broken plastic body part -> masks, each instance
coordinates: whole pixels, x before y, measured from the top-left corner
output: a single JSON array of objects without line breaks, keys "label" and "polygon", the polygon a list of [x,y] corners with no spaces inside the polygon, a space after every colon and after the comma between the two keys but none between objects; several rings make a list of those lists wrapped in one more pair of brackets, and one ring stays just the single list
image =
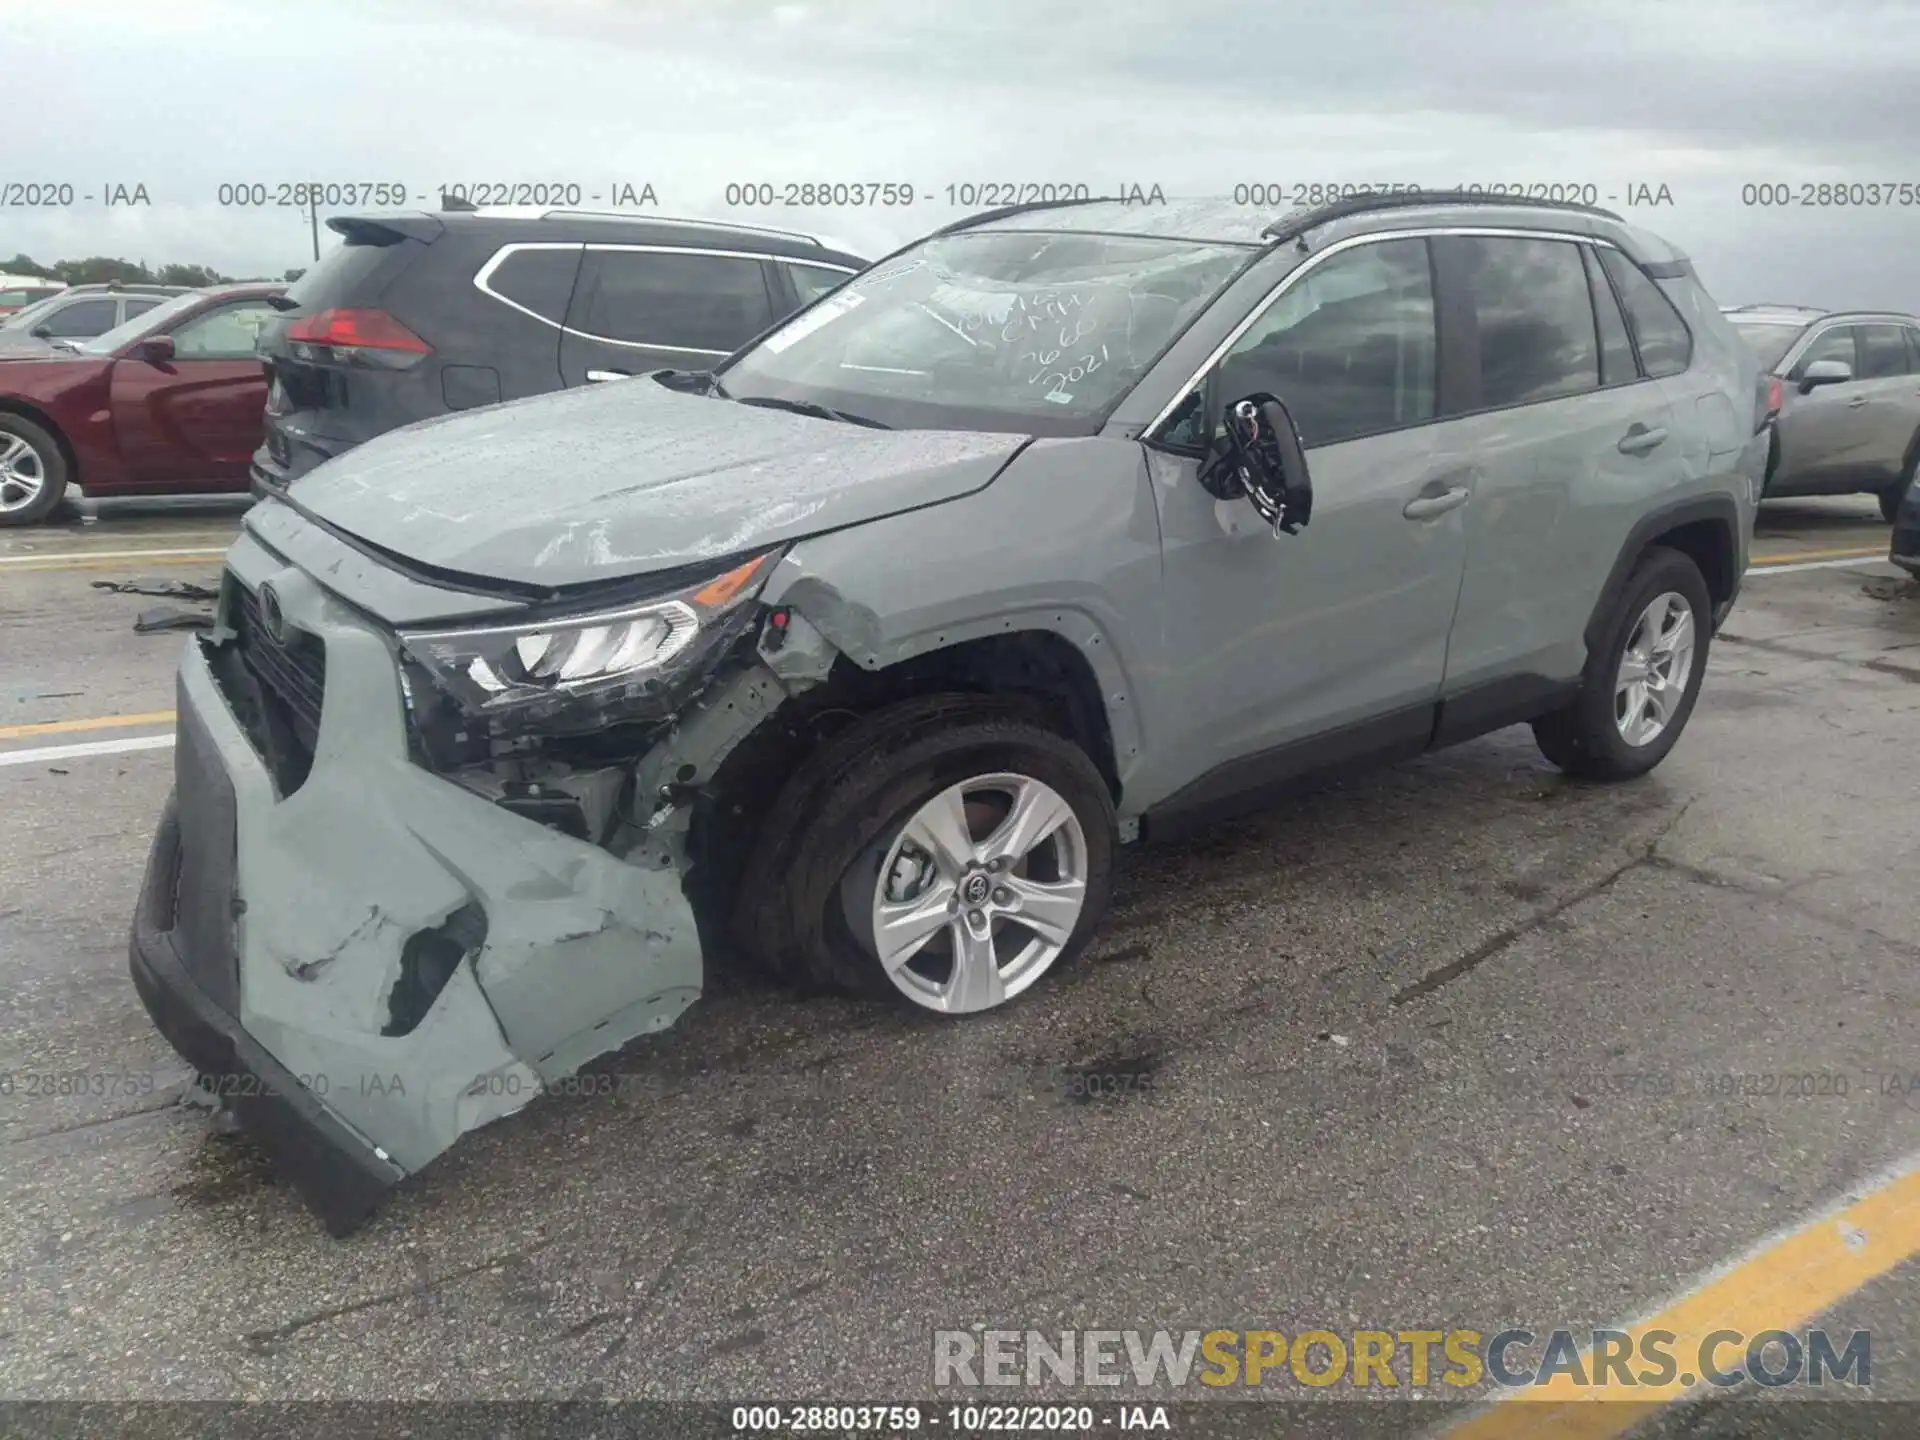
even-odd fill
[{"label": "broken plastic body part", "polygon": [[[305,1129],[301,1143],[263,1135],[338,1234],[361,1222],[380,1190],[425,1166],[468,1132],[512,1113],[592,1060],[674,1022],[701,993],[704,959],[684,884],[688,806],[652,800],[703,780],[807,675],[832,663],[815,631],[791,616],[799,643],[780,659],[795,677],[785,682],[746,645],[626,763],[570,766],[552,758],[515,762],[527,779],[502,778],[501,767],[438,775],[411,755],[400,679],[386,635],[301,574],[243,547],[234,560],[242,584],[272,579],[284,617],[326,647],[325,692],[310,767],[297,785],[276,780],[224,692],[218,666],[234,632],[224,627],[186,649],[179,676],[179,797],[157,842],[142,904],[149,934],[136,929],[134,975],[163,1031],[198,1069],[218,1071],[250,1053],[297,1096],[276,1106],[234,1103],[247,1124]],[[226,1039],[209,1042],[177,1023],[182,1008],[204,1015]],[[300,1168],[324,1134],[330,1161]],[[343,1186],[327,1174],[345,1168],[356,1180]]]}]

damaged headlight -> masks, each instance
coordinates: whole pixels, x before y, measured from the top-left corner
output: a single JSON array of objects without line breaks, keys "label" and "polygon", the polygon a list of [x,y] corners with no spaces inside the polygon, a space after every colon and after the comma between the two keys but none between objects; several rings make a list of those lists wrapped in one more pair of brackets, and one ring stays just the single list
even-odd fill
[{"label": "damaged headlight", "polygon": [[513,625],[399,632],[405,652],[470,713],[489,714],[529,707],[544,710],[588,700],[667,693],[750,620],[749,604],[758,594],[781,552],[769,551],[691,586],[616,608],[531,619]]}]

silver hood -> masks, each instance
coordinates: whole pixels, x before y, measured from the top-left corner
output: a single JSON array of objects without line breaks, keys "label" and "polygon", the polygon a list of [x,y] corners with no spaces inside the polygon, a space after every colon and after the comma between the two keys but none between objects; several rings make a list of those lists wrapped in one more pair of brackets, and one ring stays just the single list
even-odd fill
[{"label": "silver hood", "polygon": [[941,431],[882,431],[674,391],[641,378],[591,386],[421,422],[376,438],[316,468],[290,486],[291,503],[332,526],[416,563],[476,576],[551,587],[618,578],[716,559],[962,497],[986,486],[1029,438],[1021,435]]}]

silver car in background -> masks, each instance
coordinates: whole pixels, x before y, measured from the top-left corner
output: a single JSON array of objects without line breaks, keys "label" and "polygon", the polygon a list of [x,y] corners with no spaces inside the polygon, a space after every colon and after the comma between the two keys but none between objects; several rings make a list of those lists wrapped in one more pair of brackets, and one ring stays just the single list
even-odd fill
[{"label": "silver car in background", "polygon": [[1891,523],[1920,461],[1920,318],[1889,312],[1829,312],[1807,307],[1752,305],[1728,308],[1723,312],[1778,385],[1772,402],[1778,409],[1764,498],[1867,493],[1877,496],[1883,517]]}]

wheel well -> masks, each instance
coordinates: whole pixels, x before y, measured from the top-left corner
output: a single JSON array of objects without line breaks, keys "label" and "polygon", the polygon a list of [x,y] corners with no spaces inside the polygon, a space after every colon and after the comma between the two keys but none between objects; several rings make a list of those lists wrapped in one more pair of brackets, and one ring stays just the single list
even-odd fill
[{"label": "wheel well", "polygon": [[1647,547],[1659,546],[1679,551],[1693,560],[1705,579],[1712,602],[1716,607],[1732,598],[1736,585],[1734,543],[1725,523],[1717,519],[1699,519],[1677,525],[1650,538]]},{"label": "wheel well", "polygon": [[1071,642],[1052,632],[1032,630],[1005,633],[946,647],[870,672],[841,656],[825,682],[786,701],[724,759],[694,804],[688,839],[688,895],[697,912],[718,916],[726,910],[758,827],[785,782],[813,748],[866,715],[900,701],[940,692],[991,695],[1024,711],[1033,722],[1057,732],[1084,748],[1118,799],[1119,781],[1112,735],[1098,680],[1089,662]]},{"label": "wheel well", "polygon": [[67,481],[70,485],[79,483],[79,470],[77,456],[68,438],[49,414],[30,404],[10,397],[0,397],[0,413],[14,414],[41,427],[53,437],[60,450],[67,474]]}]

